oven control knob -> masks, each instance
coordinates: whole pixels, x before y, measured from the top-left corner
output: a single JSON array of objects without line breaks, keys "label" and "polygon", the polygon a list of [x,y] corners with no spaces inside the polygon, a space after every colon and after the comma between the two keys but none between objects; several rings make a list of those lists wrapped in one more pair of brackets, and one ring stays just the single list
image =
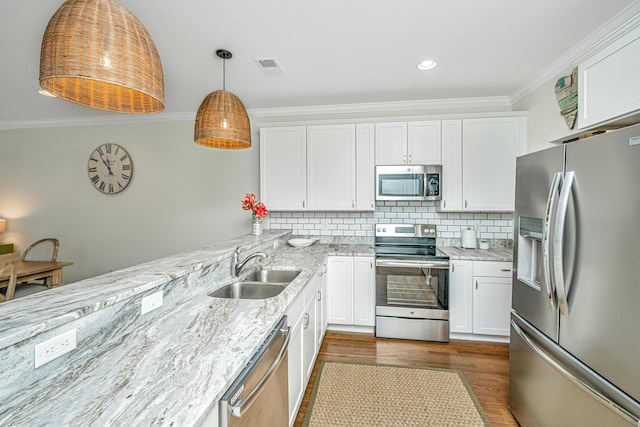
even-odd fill
[{"label": "oven control knob", "polygon": [[386,228],[383,228],[382,231],[385,232],[387,231]]}]

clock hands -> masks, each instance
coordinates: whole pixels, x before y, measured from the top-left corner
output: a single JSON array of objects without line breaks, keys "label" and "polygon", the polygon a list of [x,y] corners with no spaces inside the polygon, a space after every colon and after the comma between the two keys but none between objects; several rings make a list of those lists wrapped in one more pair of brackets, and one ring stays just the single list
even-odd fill
[{"label": "clock hands", "polygon": [[114,175],[112,171],[108,162],[104,160],[102,156],[100,154],[99,157],[100,159],[107,168],[109,173],[109,175]]}]

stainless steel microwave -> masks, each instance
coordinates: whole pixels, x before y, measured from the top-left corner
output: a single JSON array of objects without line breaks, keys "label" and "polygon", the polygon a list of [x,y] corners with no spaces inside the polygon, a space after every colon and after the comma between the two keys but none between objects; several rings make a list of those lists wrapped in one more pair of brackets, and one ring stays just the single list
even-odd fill
[{"label": "stainless steel microwave", "polygon": [[442,168],[440,165],[394,165],[390,166],[376,166],[376,200],[395,200],[422,201],[441,200]]}]

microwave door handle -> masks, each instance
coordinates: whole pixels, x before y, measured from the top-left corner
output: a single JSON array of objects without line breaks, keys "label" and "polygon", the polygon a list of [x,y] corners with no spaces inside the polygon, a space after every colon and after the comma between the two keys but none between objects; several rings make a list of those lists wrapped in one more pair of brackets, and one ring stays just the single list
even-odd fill
[{"label": "microwave door handle", "polygon": [[575,179],[575,171],[566,172],[558,204],[558,209],[555,222],[555,226],[553,240],[553,256],[554,276],[556,284],[556,290],[558,297],[558,303],[561,316],[569,317],[568,296],[568,287],[564,279],[564,254],[563,250],[564,240],[564,232],[569,201]]},{"label": "microwave door handle", "polygon": [[422,177],[423,185],[423,192],[422,196],[425,197],[429,196],[428,195],[428,186],[427,173],[425,172],[426,173],[422,173],[423,179]]},{"label": "microwave door handle", "polygon": [[550,253],[550,237],[551,215],[554,207],[561,182],[562,172],[558,172],[554,176],[548,196],[543,227],[542,238],[543,260],[543,270],[550,308],[555,309],[555,299],[554,297],[555,289],[551,272]]}]

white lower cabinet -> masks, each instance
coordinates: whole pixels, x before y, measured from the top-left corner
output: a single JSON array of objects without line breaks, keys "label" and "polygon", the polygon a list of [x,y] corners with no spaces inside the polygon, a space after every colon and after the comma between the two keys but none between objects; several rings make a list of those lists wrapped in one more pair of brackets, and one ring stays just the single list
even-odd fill
[{"label": "white lower cabinet", "polygon": [[289,423],[292,427],[317,356],[325,329],[324,324],[325,301],[324,294],[324,265],[306,286],[293,303],[287,312],[290,329],[290,339],[288,351]]},{"label": "white lower cabinet", "polygon": [[328,302],[328,323],[338,325],[375,326],[375,281],[374,258],[366,256],[333,256],[329,257],[327,286]]},{"label": "white lower cabinet", "polygon": [[474,263],[473,294],[473,334],[509,336],[510,331],[510,315],[512,282],[511,273],[512,263],[476,261]]},{"label": "white lower cabinet", "polygon": [[450,292],[449,306],[450,330],[455,338],[478,339],[496,337],[496,340],[504,341],[504,337],[509,337],[512,280],[511,279],[511,262],[451,260],[449,288]]},{"label": "white lower cabinet", "polygon": [[449,312],[450,332],[455,333],[473,333],[473,293],[471,284],[473,277],[473,261],[463,260],[450,261],[449,290]]}]

